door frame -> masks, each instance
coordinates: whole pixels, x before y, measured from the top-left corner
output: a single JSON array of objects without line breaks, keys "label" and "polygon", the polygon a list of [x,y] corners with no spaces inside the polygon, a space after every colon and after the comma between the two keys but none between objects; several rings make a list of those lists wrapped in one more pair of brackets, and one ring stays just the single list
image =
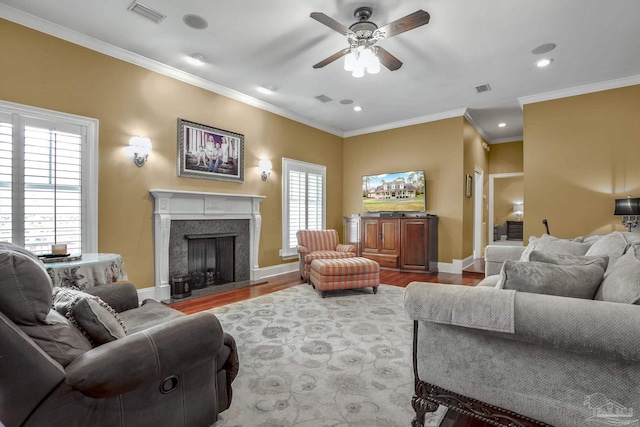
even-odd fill
[{"label": "door frame", "polygon": [[480,168],[476,166],[474,169],[474,178],[475,182],[474,187],[474,209],[473,222],[474,226],[473,251],[473,255],[474,259],[478,258],[482,258],[483,245],[483,211],[484,189],[484,171]]},{"label": "door frame", "polygon": [[514,173],[489,174],[489,186],[488,203],[489,211],[488,230],[487,228],[488,236],[488,245],[494,242],[493,234],[494,220],[494,191],[495,179],[508,178],[524,176],[524,172],[518,172]]}]

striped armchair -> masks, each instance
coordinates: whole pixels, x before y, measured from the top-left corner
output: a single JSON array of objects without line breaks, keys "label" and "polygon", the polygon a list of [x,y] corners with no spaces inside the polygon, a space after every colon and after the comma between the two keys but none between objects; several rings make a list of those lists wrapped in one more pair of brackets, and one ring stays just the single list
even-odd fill
[{"label": "striped armchair", "polygon": [[334,259],[356,257],[356,249],[354,245],[339,244],[339,238],[336,230],[300,230],[296,233],[298,241],[298,251],[300,262],[300,274],[303,279],[308,281],[311,268],[310,266],[312,261],[318,259]]}]

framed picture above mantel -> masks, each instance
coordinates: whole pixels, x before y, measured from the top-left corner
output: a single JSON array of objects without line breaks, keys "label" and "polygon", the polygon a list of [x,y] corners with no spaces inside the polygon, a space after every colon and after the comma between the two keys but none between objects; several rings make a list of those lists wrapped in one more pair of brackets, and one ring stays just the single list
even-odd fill
[{"label": "framed picture above mantel", "polygon": [[182,119],[178,119],[178,176],[236,182],[240,183],[244,182],[244,135]]}]

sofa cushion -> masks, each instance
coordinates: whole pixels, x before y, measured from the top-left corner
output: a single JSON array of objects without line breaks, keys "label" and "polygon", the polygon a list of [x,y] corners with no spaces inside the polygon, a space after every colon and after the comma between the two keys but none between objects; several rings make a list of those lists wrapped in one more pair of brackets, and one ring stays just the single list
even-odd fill
[{"label": "sofa cushion", "polygon": [[613,265],[626,251],[628,243],[622,233],[618,232],[613,232],[602,236],[595,240],[592,245],[584,255],[591,256],[607,255],[609,259],[609,265]]},{"label": "sofa cushion", "polygon": [[314,251],[304,256],[305,263],[311,264],[310,263],[315,260],[330,259],[335,259],[350,258],[355,257],[355,253],[351,252],[327,251]]},{"label": "sofa cushion", "polygon": [[501,274],[501,279],[498,286],[507,289],[512,289],[517,291],[577,298],[593,299],[603,278],[604,269],[596,263],[580,265],[558,265],[534,261],[524,262],[508,260],[504,264]]},{"label": "sofa cushion", "polygon": [[33,254],[18,246],[10,243],[0,242],[0,292],[3,296],[0,300],[0,311],[18,326],[38,325],[43,323],[51,308],[51,293],[52,285],[43,263]]},{"label": "sofa cushion", "polygon": [[21,329],[46,353],[57,362],[64,367],[71,363],[74,359],[87,351],[92,349],[92,345],[79,329],[72,324],[69,319],[63,316],[55,310],[50,310],[43,323],[38,325],[20,326]]},{"label": "sofa cushion", "polygon": [[548,253],[533,250],[530,256],[530,261],[540,262],[559,265],[571,265],[578,264],[582,265],[589,264],[596,264],[606,270],[607,266],[609,263],[609,259],[607,255],[597,256],[586,256],[568,255]]},{"label": "sofa cushion", "polygon": [[631,246],[623,256],[619,258],[617,262],[608,269],[594,299],[598,300],[630,304],[640,304],[640,245],[635,245]]},{"label": "sofa cushion", "polygon": [[79,328],[94,344],[99,345],[126,336],[127,329],[121,317],[106,303],[96,296],[88,294],[78,290],[67,288],[55,287],[53,294],[53,306],[55,310],[69,318],[72,324]]},{"label": "sofa cushion", "polygon": [[529,261],[531,252],[534,250],[549,253],[572,255],[584,255],[590,247],[592,243],[584,243],[584,237],[578,237],[574,239],[562,239],[551,236],[547,234],[543,234],[540,238],[530,237],[528,246],[523,253],[519,261]]}]

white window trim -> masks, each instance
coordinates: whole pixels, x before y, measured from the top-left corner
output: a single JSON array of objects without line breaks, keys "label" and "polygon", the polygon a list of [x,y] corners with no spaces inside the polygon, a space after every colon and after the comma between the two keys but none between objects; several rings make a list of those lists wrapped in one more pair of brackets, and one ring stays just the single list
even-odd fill
[{"label": "white window trim", "polygon": [[285,260],[293,259],[298,257],[296,248],[286,248],[284,243],[289,241],[289,206],[288,202],[289,186],[289,171],[292,170],[311,172],[322,176],[322,190],[323,194],[322,203],[322,228],[326,229],[326,166],[286,158],[282,157],[282,210],[283,214],[282,218],[282,243],[280,253],[281,257]]},{"label": "white window trim", "polygon": [[34,107],[0,100],[0,111],[14,116],[14,129],[19,129],[18,133],[22,134],[23,129],[15,125],[16,121],[23,121],[22,117],[27,117],[68,123],[83,127],[86,131],[86,149],[82,153],[82,232],[82,253],[98,253],[98,155],[99,121],[96,119]]}]

